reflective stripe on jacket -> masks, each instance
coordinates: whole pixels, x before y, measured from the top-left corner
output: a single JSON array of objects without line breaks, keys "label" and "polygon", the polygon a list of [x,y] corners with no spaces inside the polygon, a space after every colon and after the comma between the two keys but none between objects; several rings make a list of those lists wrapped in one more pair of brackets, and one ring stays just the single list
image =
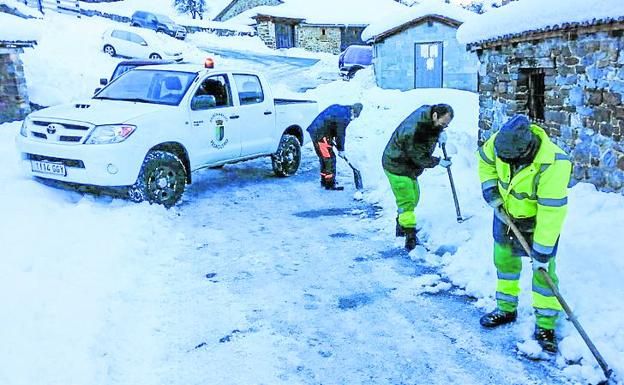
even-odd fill
[{"label": "reflective stripe on jacket", "polygon": [[479,167],[479,178],[484,191],[495,186],[503,201],[506,212],[514,218],[535,218],[535,227],[533,237],[533,250],[543,254],[552,254],[557,241],[567,212],[567,190],[571,174],[571,163],[567,154],[551,141],[543,129],[533,123],[530,127],[532,132],[538,136],[541,142],[539,149],[532,163],[521,169],[511,176],[511,167],[496,156],[494,142],[497,132],[478,149]]}]

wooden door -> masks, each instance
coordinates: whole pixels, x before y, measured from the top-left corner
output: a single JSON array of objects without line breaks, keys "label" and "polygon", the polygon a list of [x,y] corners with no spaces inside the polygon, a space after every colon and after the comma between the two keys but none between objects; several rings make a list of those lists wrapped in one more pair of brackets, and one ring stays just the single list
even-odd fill
[{"label": "wooden door", "polygon": [[290,48],[294,47],[294,26],[290,24],[277,23],[275,24],[276,42],[276,48]]}]

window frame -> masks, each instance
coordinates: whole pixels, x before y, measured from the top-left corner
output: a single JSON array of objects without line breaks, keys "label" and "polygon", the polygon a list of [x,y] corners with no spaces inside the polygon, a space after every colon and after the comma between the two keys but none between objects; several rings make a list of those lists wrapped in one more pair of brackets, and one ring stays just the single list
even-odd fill
[{"label": "window frame", "polygon": [[[264,90],[259,76],[252,74],[235,73],[232,75],[237,88],[237,94],[240,106],[254,105],[263,103],[266,99]],[[261,99],[254,102],[243,102],[241,97],[241,93],[243,81],[241,80],[240,87],[237,79],[244,78],[242,77],[252,78],[256,80],[260,90]]]},{"label": "window frame", "polygon": [[[228,100],[228,104],[224,105],[216,105],[208,110],[221,108],[234,107],[234,100],[232,92],[231,85],[229,80],[229,76],[226,74],[211,74],[203,79],[199,84],[193,95],[191,99],[196,96],[198,96],[198,92],[203,88],[203,84],[208,80],[220,77],[224,78],[224,83],[227,94]],[[208,94],[201,94],[204,95],[210,95]],[[215,96],[215,101],[217,101],[216,98]]]},{"label": "window frame", "polygon": [[546,91],[545,80],[546,72],[546,68],[536,67],[529,67],[527,68],[520,68],[519,71],[517,97],[525,93],[526,93],[526,103],[524,106],[524,110],[531,120],[540,123],[545,122],[546,101],[545,97]]}]

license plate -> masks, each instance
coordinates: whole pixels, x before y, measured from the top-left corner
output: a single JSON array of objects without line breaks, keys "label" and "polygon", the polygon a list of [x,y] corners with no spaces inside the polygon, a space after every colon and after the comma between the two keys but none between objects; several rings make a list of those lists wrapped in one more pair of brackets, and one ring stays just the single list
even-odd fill
[{"label": "license plate", "polygon": [[52,174],[65,176],[67,175],[65,165],[62,164],[31,160],[31,168],[33,172]]}]

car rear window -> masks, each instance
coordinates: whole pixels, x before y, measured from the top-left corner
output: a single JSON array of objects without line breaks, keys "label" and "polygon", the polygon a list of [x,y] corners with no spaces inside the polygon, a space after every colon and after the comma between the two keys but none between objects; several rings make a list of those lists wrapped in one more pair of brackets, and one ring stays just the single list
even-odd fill
[{"label": "car rear window", "polygon": [[372,63],[372,47],[356,47],[352,46],[348,47],[344,53],[344,63],[352,64],[369,65]]}]

